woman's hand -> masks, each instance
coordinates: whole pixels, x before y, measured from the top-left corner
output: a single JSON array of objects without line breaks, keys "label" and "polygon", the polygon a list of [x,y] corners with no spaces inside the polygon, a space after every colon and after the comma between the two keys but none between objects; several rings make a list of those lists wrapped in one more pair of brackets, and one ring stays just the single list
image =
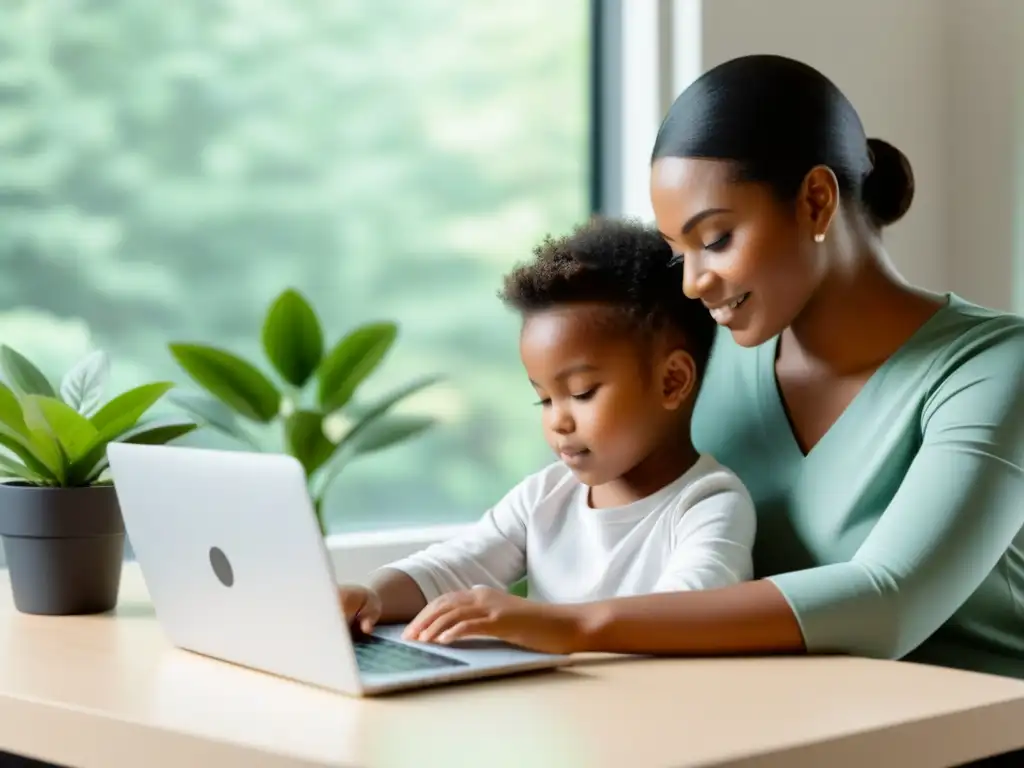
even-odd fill
[{"label": "woman's hand", "polygon": [[473,636],[496,638],[537,652],[563,654],[580,650],[584,616],[582,607],[543,604],[510,595],[506,592],[484,587],[476,587],[470,590],[446,594],[429,603],[409,625],[402,636],[405,640],[445,644]]}]

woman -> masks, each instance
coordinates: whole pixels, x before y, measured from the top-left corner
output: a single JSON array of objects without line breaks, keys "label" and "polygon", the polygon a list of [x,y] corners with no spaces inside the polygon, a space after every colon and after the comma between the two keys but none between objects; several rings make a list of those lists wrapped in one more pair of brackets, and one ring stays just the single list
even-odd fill
[{"label": "woman", "polygon": [[683,292],[704,302],[721,326],[694,423],[695,443],[741,475],[758,504],[757,581],[708,592],[662,594],[574,606],[538,606],[484,589],[443,598],[416,621],[432,635],[460,625],[543,650],[694,654],[808,652],[902,658],[1024,677],[1024,320],[910,286],[897,274],[884,250],[879,231],[906,214],[914,192],[909,161],[892,145],[866,137],[854,108],[828,79],[805,65],[778,56],[754,56],[733,60],[706,73],[677,99],[660,129],[653,156],[651,192],[659,230],[684,264]]}]

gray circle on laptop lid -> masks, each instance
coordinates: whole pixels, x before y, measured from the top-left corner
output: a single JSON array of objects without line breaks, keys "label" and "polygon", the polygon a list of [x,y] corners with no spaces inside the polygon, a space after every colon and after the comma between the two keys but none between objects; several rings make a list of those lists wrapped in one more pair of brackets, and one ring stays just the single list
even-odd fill
[{"label": "gray circle on laptop lid", "polygon": [[219,548],[215,546],[209,550],[209,559],[214,573],[218,580],[226,587],[231,587],[234,582],[234,576],[232,567],[225,553]]}]

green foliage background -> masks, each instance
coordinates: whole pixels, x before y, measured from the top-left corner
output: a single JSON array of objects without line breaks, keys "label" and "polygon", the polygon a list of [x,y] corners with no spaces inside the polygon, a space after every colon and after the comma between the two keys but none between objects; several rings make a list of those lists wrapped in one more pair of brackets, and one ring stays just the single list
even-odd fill
[{"label": "green foliage background", "polygon": [[[269,301],[288,285],[300,289],[318,308],[331,337],[361,322],[390,318],[402,324],[398,342],[383,367],[365,386],[367,397],[421,374],[444,373],[448,380],[408,405],[440,416],[447,422],[420,439],[352,465],[335,487],[328,514],[333,530],[470,519],[548,457],[516,350],[517,323],[494,297],[501,275],[546,232],[564,230],[587,215],[587,1],[581,0],[338,2],[334,0],[3,0],[0,17],[0,341],[20,349],[53,377],[93,346],[111,352],[114,389],[165,378],[189,386],[165,347],[170,339],[214,343],[254,359],[258,356],[260,321]],[[221,438],[199,432],[190,440],[219,445]]]}]

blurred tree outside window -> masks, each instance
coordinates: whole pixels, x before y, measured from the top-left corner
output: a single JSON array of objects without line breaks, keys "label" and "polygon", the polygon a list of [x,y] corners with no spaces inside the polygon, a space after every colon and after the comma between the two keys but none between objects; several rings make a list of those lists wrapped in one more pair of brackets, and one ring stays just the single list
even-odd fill
[{"label": "blurred tree outside window", "polygon": [[[517,352],[518,321],[495,297],[502,275],[547,232],[563,232],[589,215],[589,3],[584,0],[498,2],[283,0],[4,0],[0,14],[0,341],[21,350],[54,378],[92,347],[104,348],[113,358],[112,390],[163,377],[193,388],[166,350],[168,341],[208,342],[258,360],[260,322],[271,299],[290,285],[304,293],[319,311],[328,340],[363,322],[386,318],[400,323],[399,339],[383,366],[363,388],[368,397],[420,375],[442,372],[447,380],[407,405],[444,419],[424,437],[353,463],[336,484],[327,509],[333,531],[469,521],[550,457]],[[228,447],[223,438],[202,432],[191,442]]]}]

